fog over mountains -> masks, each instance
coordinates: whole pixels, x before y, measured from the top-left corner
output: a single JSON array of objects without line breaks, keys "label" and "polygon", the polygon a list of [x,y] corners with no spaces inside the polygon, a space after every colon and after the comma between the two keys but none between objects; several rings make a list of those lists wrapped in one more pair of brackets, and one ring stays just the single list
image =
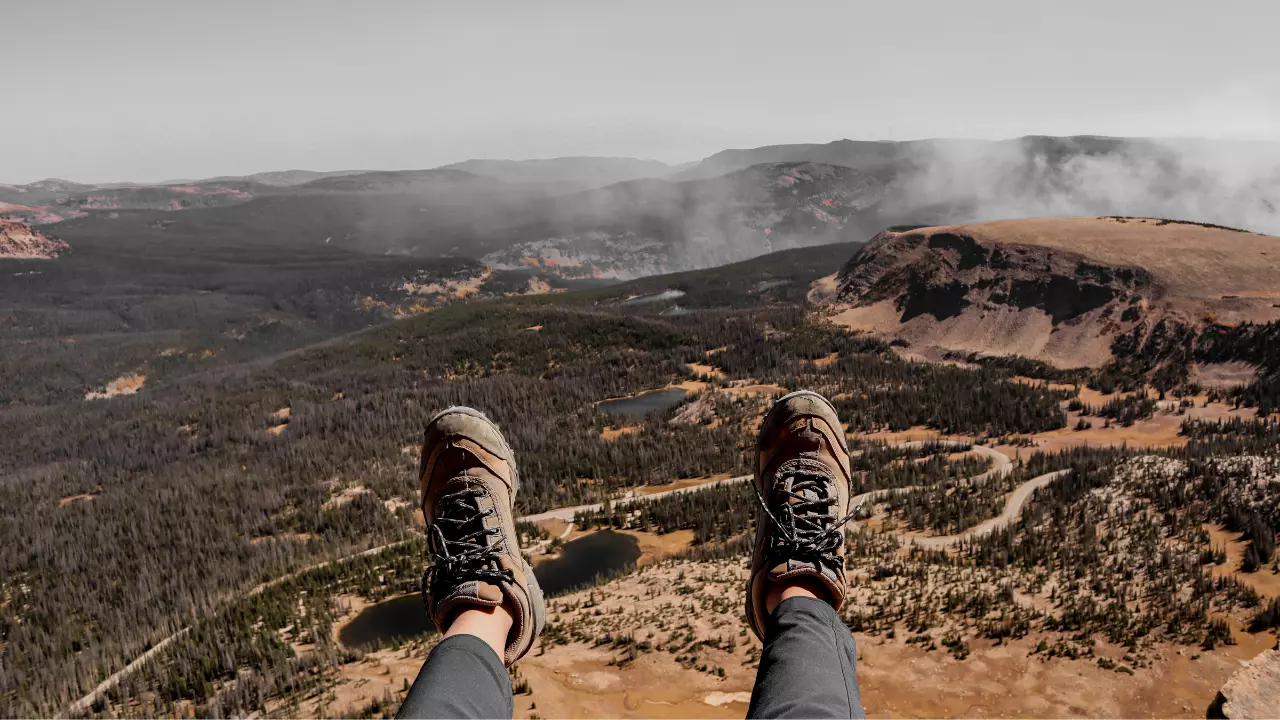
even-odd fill
[{"label": "fog over mountains", "polygon": [[37,223],[68,221],[58,230],[73,242],[78,235],[109,236],[119,232],[192,241],[288,245],[330,244],[366,252],[427,256],[469,256],[502,267],[537,267],[576,277],[628,278],[658,272],[706,267],[786,248],[865,239],[888,225],[954,223],[1027,217],[1133,215],[1175,218],[1280,233],[1280,143],[1229,141],[1030,136],[1011,140],[842,141],[722,151],[696,163],[673,167],[653,160],[578,157],[543,160],[471,160],[427,171],[286,171],[156,186],[93,186],[57,181],[0,187],[0,214]]}]

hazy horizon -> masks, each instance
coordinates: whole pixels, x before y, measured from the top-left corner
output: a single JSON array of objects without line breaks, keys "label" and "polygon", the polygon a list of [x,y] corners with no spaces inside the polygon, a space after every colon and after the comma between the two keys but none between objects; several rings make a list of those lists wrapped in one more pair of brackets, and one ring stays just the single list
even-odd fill
[{"label": "hazy horizon", "polygon": [[635,8],[570,2],[460,6],[396,1],[353,6],[325,2],[225,3],[207,7],[149,2],[96,3],[56,0],[5,5],[12,30],[0,55],[21,80],[7,87],[0,144],[0,182],[25,183],[51,177],[81,182],[149,182],[294,169],[424,169],[477,158],[524,159],[582,156],[636,157],[678,165],[725,149],[838,140],[1001,139],[1032,135],[1280,140],[1280,67],[1270,59],[1270,30],[1280,18],[1280,7],[1263,2],[1225,2],[1206,14],[1197,3],[1080,3],[1050,10],[1010,2],[894,4],[801,3],[782,11],[772,5],[651,3]]}]

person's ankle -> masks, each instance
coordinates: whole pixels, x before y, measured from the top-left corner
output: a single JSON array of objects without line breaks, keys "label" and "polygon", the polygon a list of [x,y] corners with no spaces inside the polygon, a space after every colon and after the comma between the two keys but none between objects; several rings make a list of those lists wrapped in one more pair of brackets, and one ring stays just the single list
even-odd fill
[{"label": "person's ankle", "polygon": [[501,661],[505,660],[506,647],[510,632],[514,624],[514,615],[506,602],[496,607],[470,606],[460,611],[453,616],[444,631],[443,636],[448,637],[464,634],[475,636],[490,646]]},{"label": "person's ankle", "polygon": [[774,582],[766,591],[765,606],[767,614],[772,615],[781,602],[792,597],[806,597],[830,602],[829,598],[830,594],[822,582],[810,576],[803,575]]}]

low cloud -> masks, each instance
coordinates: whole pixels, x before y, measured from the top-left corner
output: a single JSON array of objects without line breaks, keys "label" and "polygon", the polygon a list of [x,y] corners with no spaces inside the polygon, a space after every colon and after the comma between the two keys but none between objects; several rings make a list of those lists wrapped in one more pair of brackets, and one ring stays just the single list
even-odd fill
[{"label": "low cloud", "polygon": [[1274,234],[1280,233],[1280,143],[1259,141],[1152,140],[1031,137],[999,142],[943,141],[922,145],[913,153],[909,169],[897,177],[882,209],[887,217],[917,218],[922,222],[962,222],[1026,217],[1117,214],[1162,217],[1214,223]]}]

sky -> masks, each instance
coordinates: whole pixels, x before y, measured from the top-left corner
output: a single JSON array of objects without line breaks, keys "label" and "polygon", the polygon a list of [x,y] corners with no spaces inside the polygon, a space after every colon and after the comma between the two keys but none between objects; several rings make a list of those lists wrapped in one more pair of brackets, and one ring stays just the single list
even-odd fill
[{"label": "sky", "polygon": [[933,137],[1005,138],[1031,134],[1280,139],[1280,64],[1274,48],[1280,5],[1272,0],[1053,2],[1047,1],[833,2],[662,1],[624,2],[483,2],[275,0],[192,2],[4,0],[0,63],[6,79],[0,98],[0,182],[23,183],[53,176],[83,182],[156,181],[301,168],[318,170],[428,168],[472,158],[520,159],[577,155],[632,156],[676,163],[699,159],[722,149],[841,139],[900,140]]}]

